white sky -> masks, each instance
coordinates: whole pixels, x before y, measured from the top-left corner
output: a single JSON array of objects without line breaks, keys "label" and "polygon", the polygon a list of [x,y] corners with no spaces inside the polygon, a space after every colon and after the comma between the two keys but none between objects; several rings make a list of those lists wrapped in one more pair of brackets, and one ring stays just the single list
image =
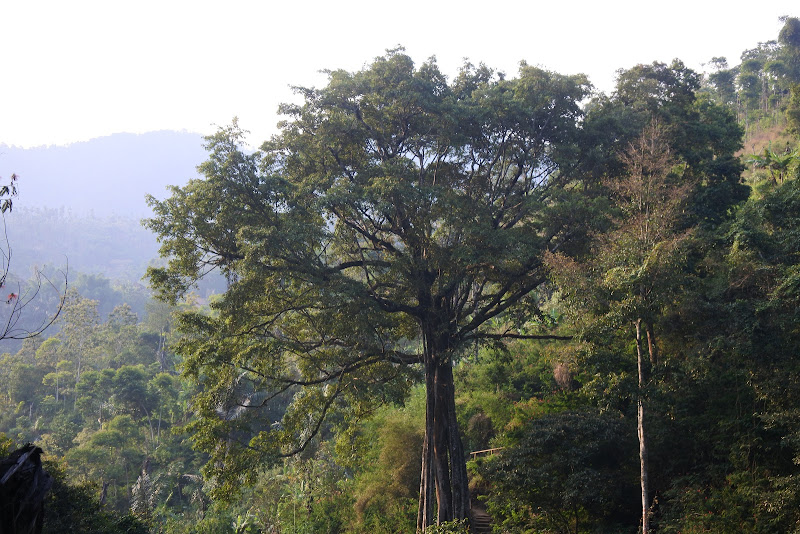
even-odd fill
[{"label": "white sky", "polygon": [[277,105],[293,98],[289,85],[324,85],[320,68],[357,70],[388,49],[401,43],[419,64],[433,54],[444,72],[453,76],[465,57],[515,75],[520,60],[566,74],[585,72],[600,91],[612,89],[615,70],[656,60],[668,62],[677,57],[698,71],[712,56],[724,56],[735,66],[742,51],[778,36],[781,15],[800,16],[798,0],[766,0],[759,3],[709,0],[633,1],[474,0],[324,1],[189,0],[0,0],[2,52],[0,66],[0,143],[27,147],[80,141],[117,132],[141,132],[168,129],[209,133],[238,115],[241,125],[252,132],[249,143],[256,146],[276,131]]}]

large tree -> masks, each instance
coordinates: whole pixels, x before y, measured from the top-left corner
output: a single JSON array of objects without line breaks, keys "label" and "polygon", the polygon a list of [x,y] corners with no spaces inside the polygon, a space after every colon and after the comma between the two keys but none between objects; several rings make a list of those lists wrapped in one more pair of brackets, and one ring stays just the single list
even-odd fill
[{"label": "large tree", "polygon": [[[468,516],[470,505],[464,454],[456,418],[452,366],[465,346],[522,337],[553,337],[538,323],[537,290],[546,280],[543,252],[573,248],[584,222],[572,201],[574,182],[569,167],[581,118],[579,103],[590,89],[584,76],[563,76],[521,63],[518,77],[511,80],[485,67],[467,66],[449,83],[432,60],[418,67],[400,50],[392,50],[360,72],[331,71],[324,89],[298,88],[305,102],[281,108],[288,117],[280,134],[252,155],[242,150],[243,134],[235,124],[208,138],[209,160],[200,167],[206,177],[174,190],[166,201],[149,200],[156,216],[146,224],[158,234],[168,266],[150,271],[150,280],[167,298],[180,298],[202,274],[218,267],[228,278],[228,289],[209,314],[188,314],[183,317],[184,340],[181,345],[186,371],[205,386],[195,402],[202,419],[194,426],[197,442],[213,454],[207,468],[220,484],[240,467],[251,467],[253,456],[268,460],[304,451],[335,411],[357,415],[376,402],[401,396],[416,375],[423,379],[428,393],[417,528]],[[280,423],[258,422],[251,414],[276,403],[288,403]]]}]

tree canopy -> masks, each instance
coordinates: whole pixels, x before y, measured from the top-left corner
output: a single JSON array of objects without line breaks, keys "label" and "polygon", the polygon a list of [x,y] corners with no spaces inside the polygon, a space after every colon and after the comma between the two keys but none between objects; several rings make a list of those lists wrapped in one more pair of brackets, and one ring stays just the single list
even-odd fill
[{"label": "tree canopy", "polygon": [[[546,317],[537,309],[537,290],[547,279],[542,253],[571,247],[578,239],[585,214],[571,202],[573,177],[565,155],[574,154],[582,113],[579,103],[588,93],[589,84],[583,76],[562,76],[522,63],[518,77],[508,80],[484,66],[466,65],[450,84],[431,60],[417,67],[401,50],[392,50],[360,72],[330,71],[326,88],[297,88],[306,102],[281,108],[288,117],[280,134],[252,155],[242,150],[243,133],[235,123],[207,139],[211,158],[200,168],[206,177],[174,190],[172,197],[162,202],[149,199],[156,216],[147,223],[159,236],[169,266],[149,270],[151,282],[169,298],[178,298],[209,269],[219,268],[229,277],[229,288],[208,314],[187,314],[182,321],[187,336],[180,348],[188,371],[205,385],[197,403],[205,417],[195,428],[200,443],[214,454],[208,465],[222,483],[240,472],[232,465],[255,454],[264,460],[303,451],[335,410],[355,415],[388,398],[400,398],[421,368],[428,390],[419,527],[440,521],[466,517],[469,507],[464,458],[455,415],[451,363],[467,345],[506,338],[549,337]],[[279,424],[252,416],[252,412],[290,394],[292,400]]]}]

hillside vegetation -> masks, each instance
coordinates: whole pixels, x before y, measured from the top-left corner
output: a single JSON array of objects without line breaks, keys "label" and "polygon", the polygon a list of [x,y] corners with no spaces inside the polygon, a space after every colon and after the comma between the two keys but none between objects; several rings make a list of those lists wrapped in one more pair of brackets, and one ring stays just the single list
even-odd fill
[{"label": "hillside vegetation", "polygon": [[[201,533],[295,533],[466,532],[478,507],[489,513],[494,533],[800,532],[800,329],[800,20],[787,17],[778,37],[744,53],[736,67],[718,57],[704,76],[679,62],[637,65],[620,72],[612,94],[594,94],[584,76],[564,76],[524,64],[515,78],[469,64],[449,81],[432,60],[418,65],[400,49],[391,50],[357,72],[331,71],[327,87],[300,89],[304,103],[284,106],[282,132],[252,153],[236,121],[205,139],[206,159],[192,178],[150,198],[146,226],[161,243],[157,262],[154,242],[121,219],[80,217],[42,207],[7,214],[8,223],[35,228],[34,244],[11,232],[12,263],[60,265],[52,253],[62,247],[77,271],[24,313],[35,323],[65,297],[60,315],[46,334],[8,345],[0,358],[0,446],[5,451],[29,441],[43,447],[56,478],[44,531],[104,532]],[[6,282],[29,283],[19,274]]]}]

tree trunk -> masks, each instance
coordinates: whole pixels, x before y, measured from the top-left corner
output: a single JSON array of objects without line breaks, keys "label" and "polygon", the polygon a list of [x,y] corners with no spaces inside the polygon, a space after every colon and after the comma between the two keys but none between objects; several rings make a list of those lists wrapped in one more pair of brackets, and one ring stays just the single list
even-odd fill
[{"label": "tree trunk", "polygon": [[433,410],[435,405],[434,394],[434,374],[431,370],[431,365],[426,360],[425,367],[426,391],[426,412],[425,433],[422,450],[420,493],[418,509],[417,532],[424,532],[425,528],[433,523],[433,514],[434,492],[435,485],[432,468],[433,463],[432,459],[433,451]]},{"label": "tree trunk", "polygon": [[110,483],[105,481],[101,481],[102,488],[99,500],[99,504],[102,506],[105,505],[107,497],[107,490],[110,484]]},{"label": "tree trunk", "polygon": [[426,397],[426,419],[425,438],[423,442],[421,480],[417,524],[417,532],[424,532],[426,528],[434,523],[434,497],[435,495],[436,523],[468,518],[470,509],[470,501],[464,451],[456,417],[452,361],[446,351],[438,351],[435,344],[428,341],[426,345],[425,357]]},{"label": "tree trunk", "polygon": [[636,330],[637,361],[638,375],[637,422],[637,426],[639,442],[640,464],[641,500],[642,504],[642,534],[649,534],[649,498],[648,461],[645,431],[645,427],[644,390],[645,386],[644,371],[644,357],[642,348],[641,319],[637,319],[635,324]]},{"label": "tree trunk", "polygon": [[[655,367],[658,363],[658,354],[655,337],[653,325],[651,322],[646,322],[646,328],[647,340],[651,366]],[[651,373],[654,371],[651,369]]]}]

